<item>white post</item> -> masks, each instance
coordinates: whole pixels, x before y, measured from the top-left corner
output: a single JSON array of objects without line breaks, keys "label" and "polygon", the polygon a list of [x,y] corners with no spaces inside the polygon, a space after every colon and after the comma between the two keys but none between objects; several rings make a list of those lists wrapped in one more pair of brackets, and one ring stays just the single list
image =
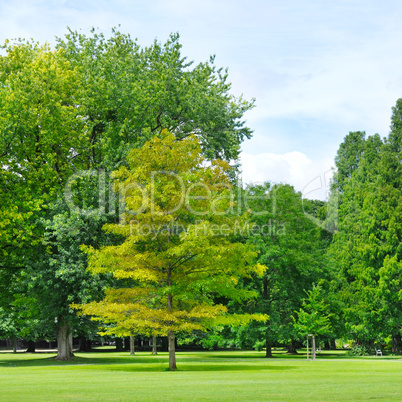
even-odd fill
[{"label": "white post", "polygon": [[316,348],[315,337],[316,336],[312,335],[312,350],[313,348],[312,356],[312,360],[315,360],[316,358]]}]

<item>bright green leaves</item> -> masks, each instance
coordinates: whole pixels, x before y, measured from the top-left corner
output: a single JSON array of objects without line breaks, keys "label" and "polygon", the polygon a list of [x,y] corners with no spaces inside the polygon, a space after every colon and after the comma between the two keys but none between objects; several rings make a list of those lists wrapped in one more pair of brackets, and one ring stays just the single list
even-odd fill
[{"label": "bright green leaves", "polygon": [[[244,124],[243,115],[254,104],[231,96],[226,73],[214,66],[213,60],[194,66],[182,56],[178,35],[171,35],[165,45],[156,42],[147,48],[142,48],[128,36],[114,30],[109,40],[93,31],[89,37],[70,31],[64,39],[59,39],[56,50],[30,42],[4,43],[5,56],[0,57],[0,219],[1,277],[4,289],[10,288],[15,273],[24,277],[24,282],[41,305],[50,304],[42,310],[60,318],[59,323],[75,322],[69,307],[70,302],[84,302],[90,300],[90,288],[95,284],[82,271],[87,261],[79,246],[84,244],[97,250],[103,244],[103,254],[91,253],[90,268],[95,272],[108,274],[112,272],[119,281],[144,285],[149,283],[162,285],[166,267],[160,261],[173,261],[186,253],[183,261],[192,260],[189,237],[187,246],[183,246],[183,233],[198,219],[208,222],[215,213],[214,225],[219,225],[223,215],[231,212],[233,201],[226,175],[228,163],[220,161],[210,168],[200,167],[203,159],[219,155],[228,160],[237,159],[240,143],[252,133]],[[121,225],[109,225],[107,239],[97,234],[102,222],[117,222],[115,197],[109,192],[107,175],[120,167],[115,176],[116,189],[125,203],[126,212]],[[230,249],[230,230],[225,232],[225,242],[211,242],[209,229],[201,243],[219,253],[219,266],[225,272],[225,252]],[[130,150],[140,147],[153,137],[166,138],[165,127],[176,134],[169,143],[148,143],[140,153],[132,151],[128,163],[126,158]],[[48,290],[51,286],[60,291],[60,303],[50,297]],[[107,248],[119,236],[127,238],[120,248]],[[173,287],[169,284],[158,297],[168,294]],[[235,254],[228,252],[226,262],[234,260]],[[170,239],[170,249],[163,244],[166,238]],[[173,147],[166,153],[161,147]],[[90,233],[80,224],[88,225]],[[30,283],[27,272],[33,275]],[[19,286],[23,283],[13,280]]]},{"label": "bright green leaves", "polygon": [[181,55],[181,47],[178,34],[172,34],[164,45],[156,41],[150,47],[142,48],[128,36],[115,31],[109,39],[95,32],[89,37],[71,31],[64,40],[59,38],[58,47],[64,49],[67,58],[73,66],[77,66],[82,74],[86,89],[80,103],[86,111],[88,121],[92,128],[91,137],[94,161],[101,161],[106,170],[113,170],[124,161],[129,150],[134,146],[141,146],[153,136],[158,135],[165,128],[175,133],[178,139],[182,139],[193,133],[197,133],[204,153],[209,160],[218,157],[228,160],[237,159],[242,140],[251,137],[251,130],[244,125],[243,114],[253,107],[254,101],[247,101],[241,98],[237,99],[231,95],[226,72],[216,68],[213,59],[195,66]]},{"label": "bright green leaves", "polygon": [[[35,221],[39,209],[43,210],[53,202],[72,174],[87,169],[105,169],[111,171],[125,164],[128,151],[143,144],[154,136],[160,136],[163,128],[169,128],[179,140],[196,133],[205,155],[209,158],[220,155],[228,160],[237,158],[241,141],[251,136],[251,131],[244,126],[243,115],[254,103],[235,99],[229,94],[230,86],[227,82],[227,74],[214,66],[213,60],[193,67],[182,55],[178,35],[172,35],[164,45],[157,42],[143,49],[128,36],[114,30],[109,40],[93,31],[90,37],[73,32],[60,39],[56,50],[30,42],[7,43],[2,47],[8,54],[0,58],[0,163],[1,167],[0,186],[1,213],[9,223],[1,231],[7,239],[7,246],[11,243],[17,244],[22,237],[33,240],[29,221],[22,225],[11,225],[20,218],[15,215],[15,206],[26,221],[34,213],[31,220]],[[203,206],[194,201],[196,212],[202,211]]]},{"label": "bright green leaves", "polygon": [[299,334],[306,336],[310,334],[325,336],[331,335],[332,328],[330,318],[332,314],[328,314],[329,309],[330,311],[329,305],[325,303],[324,299],[323,288],[319,285],[314,285],[312,289],[306,292],[307,296],[302,303],[302,307],[297,312],[297,319],[293,318],[295,323],[295,327]]},{"label": "bright green leaves", "polygon": [[82,151],[86,148],[85,139],[85,122],[81,115],[79,102],[81,86],[80,76],[65,58],[62,50],[52,51],[46,46],[40,47],[29,42],[6,46],[7,56],[0,58],[0,214],[2,221],[0,228],[1,249],[25,247],[40,244],[42,237],[42,229],[37,220],[49,203],[60,193],[66,179],[74,170],[82,167]]},{"label": "bright green leaves", "polygon": [[351,132],[341,146],[346,160],[356,159],[348,178],[344,182],[339,215],[339,227],[334,236],[330,250],[339,269],[343,282],[341,294],[346,306],[344,310],[345,319],[353,336],[368,342],[381,341],[391,333],[395,337],[400,336],[401,319],[399,294],[400,286],[398,279],[399,262],[402,256],[400,244],[402,236],[401,215],[401,178],[400,157],[401,143],[400,128],[400,100],[393,110],[391,130],[389,137],[383,141],[376,135],[354,142],[355,147],[351,149]]},{"label": "bright green leaves", "polygon": [[55,52],[46,47],[30,47],[26,44],[7,48],[7,57],[2,58],[1,72],[0,103],[1,161],[2,165],[19,177],[22,176],[30,187],[47,185],[46,190],[51,190],[53,186],[61,183],[73,170],[71,165],[74,157],[75,164],[80,158],[76,156],[81,153],[82,141],[85,130],[84,122],[79,113],[80,86],[82,85],[79,75],[65,58],[62,49]]},{"label": "bright green leaves", "polygon": [[[231,188],[226,172],[228,168],[227,164],[216,160],[209,168],[204,166],[198,139],[194,135],[179,141],[170,133],[164,131],[161,139],[155,138],[148,142],[140,149],[132,150],[128,158],[129,168],[122,168],[115,173],[115,189],[124,196],[126,208],[120,224],[108,225],[104,228],[110,232],[126,236],[122,244],[89,251],[89,269],[93,272],[112,272],[116,279],[129,281],[122,289],[110,290],[102,302],[78,306],[86,314],[90,314],[116,324],[107,331],[115,331],[165,334],[170,331],[202,330],[213,324],[214,319],[226,312],[226,307],[213,303],[216,296],[237,300],[253,297],[255,292],[238,288],[238,279],[253,273],[261,275],[265,267],[253,264],[256,253],[251,246],[234,242],[236,220],[227,211],[233,202],[230,192]],[[217,200],[221,209],[216,210]]]}]

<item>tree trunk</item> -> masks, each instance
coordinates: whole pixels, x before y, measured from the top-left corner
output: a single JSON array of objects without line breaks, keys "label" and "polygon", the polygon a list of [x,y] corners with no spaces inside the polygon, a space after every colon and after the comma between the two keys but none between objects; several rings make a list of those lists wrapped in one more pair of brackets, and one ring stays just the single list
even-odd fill
[{"label": "tree trunk", "polygon": [[330,344],[331,350],[335,350],[337,349],[336,346],[336,342],[335,338],[331,338],[330,340]]},{"label": "tree trunk", "polygon": [[116,351],[118,352],[122,352],[124,349],[123,344],[123,340],[121,338],[117,338],[115,339]]},{"label": "tree trunk", "polygon": [[72,334],[71,329],[69,325],[65,320],[60,320],[57,336],[57,348],[58,352],[55,360],[69,360],[73,357],[72,338]]},{"label": "tree trunk", "polygon": [[[168,331],[168,338],[169,360],[169,370],[173,371],[177,369],[176,363],[175,348],[175,336],[173,331]],[[167,303],[168,301],[168,310],[170,314],[173,310],[173,296],[172,294],[168,294]],[[167,275],[167,283],[169,287],[172,286],[171,275],[171,268],[169,265]]]},{"label": "tree trunk", "polygon": [[31,340],[28,340],[28,346],[26,352],[29,353],[35,353],[36,349],[35,348],[36,344],[35,346],[35,341]]},{"label": "tree trunk", "polygon": [[79,337],[79,352],[88,352],[92,350],[91,345],[91,341],[84,336],[80,336],[82,337]]},{"label": "tree trunk", "polygon": [[135,340],[134,335],[130,335],[130,355],[135,355]]},{"label": "tree trunk", "polygon": [[161,351],[164,352],[168,352],[168,337],[161,337]]},{"label": "tree trunk", "polygon": [[17,353],[17,338],[16,335],[13,339],[13,353]]},{"label": "tree trunk", "polygon": [[266,322],[266,330],[265,334],[266,346],[266,352],[265,357],[268,358],[273,358],[272,352],[271,347],[272,349],[272,345],[269,332],[270,328],[270,324],[269,320],[267,321]]},{"label": "tree trunk", "polygon": [[273,358],[271,347],[272,347],[271,342],[267,337],[266,340],[266,352],[265,357],[268,358]]},{"label": "tree trunk", "polygon": [[169,349],[169,370],[176,370],[177,368],[176,364],[175,347],[175,336],[173,331],[169,331],[168,333]]},{"label": "tree trunk", "polygon": [[287,346],[288,350],[287,353],[290,354],[298,354],[296,348],[296,343],[293,339],[288,346],[288,348]]},{"label": "tree trunk", "polygon": [[155,355],[157,354],[157,339],[155,335],[153,335],[152,342],[152,354]]},{"label": "tree trunk", "polygon": [[392,337],[392,353],[397,354],[399,354],[401,351],[401,346],[402,344],[401,339],[401,335],[399,334],[393,334]]}]

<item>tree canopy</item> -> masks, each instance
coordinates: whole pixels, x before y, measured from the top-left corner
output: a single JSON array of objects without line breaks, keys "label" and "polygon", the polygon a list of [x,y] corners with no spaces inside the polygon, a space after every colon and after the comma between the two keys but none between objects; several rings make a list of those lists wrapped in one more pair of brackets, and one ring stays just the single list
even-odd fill
[{"label": "tree canopy", "polygon": [[[286,344],[293,352],[300,337],[311,331],[334,343],[335,337],[350,337],[369,348],[392,339],[392,350],[396,353],[402,349],[401,244],[402,235],[401,216],[402,99],[392,109],[391,130],[386,138],[357,131],[348,133],[337,152],[329,201],[303,200],[291,185],[243,185],[236,179],[240,144],[252,136],[244,117],[255,101],[233,96],[227,70],[216,66],[214,57],[197,64],[183,57],[179,34],[171,34],[164,44],[156,41],[146,47],[114,28],[109,38],[93,29],[87,36],[71,30],[52,47],[25,40],[5,41],[0,58],[0,298],[1,334],[11,337],[58,339],[60,359],[72,357],[71,337],[93,335],[95,324],[72,309],[72,305],[97,319],[104,334],[153,336],[169,334],[171,352],[171,369],[175,368],[174,337],[181,332],[193,340],[202,331],[209,330],[210,340],[232,334],[238,345],[261,347],[264,342],[269,357],[272,344]],[[223,324],[237,324],[230,331]]]},{"label": "tree canopy", "polygon": [[[11,312],[14,301],[13,294],[30,291],[30,296],[40,304],[53,303],[52,314],[61,318],[68,307],[67,301],[82,301],[79,295],[88,292],[89,281],[81,281],[81,287],[70,286],[76,279],[85,277],[85,258],[79,255],[78,241],[91,246],[92,240],[85,230],[73,239],[63,225],[81,226],[85,221],[94,233],[99,231],[104,222],[118,222],[116,203],[112,195],[103,205],[102,196],[112,194],[108,176],[111,171],[127,164],[126,158],[130,149],[140,147],[151,138],[160,136],[164,128],[171,130],[180,141],[195,134],[202,145],[202,152],[209,160],[217,156],[227,160],[236,160],[243,140],[251,137],[251,130],[246,127],[243,115],[255,103],[231,95],[227,71],[215,66],[213,57],[209,60],[195,65],[182,56],[178,34],[172,34],[164,45],[156,41],[144,49],[135,41],[114,29],[109,39],[93,30],[89,37],[70,30],[64,38],[58,38],[56,48],[26,40],[6,41],[2,48],[6,55],[0,57],[0,276],[2,280],[1,299],[3,306]],[[72,290],[72,294],[64,296],[64,304],[49,298],[45,288],[53,285]],[[78,216],[86,210],[98,211],[103,217]],[[60,270],[55,261],[64,266],[72,281],[59,275]],[[24,286],[33,271],[32,285]],[[60,211],[60,207],[65,201],[69,210]],[[62,321],[53,318],[48,323],[55,325]],[[33,286],[33,281],[39,281],[41,286]],[[64,240],[60,236],[63,232],[68,235]],[[53,310],[57,306],[61,307],[58,313]],[[107,177],[102,184],[100,177]]]},{"label": "tree canopy", "polygon": [[344,180],[342,200],[339,211],[339,226],[330,248],[331,253],[339,268],[343,282],[340,294],[346,304],[343,314],[349,330],[355,338],[369,346],[376,342],[382,342],[390,333],[393,338],[393,350],[399,350],[401,341],[401,317],[399,307],[402,300],[400,296],[400,283],[397,273],[401,255],[401,242],[400,209],[401,201],[400,160],[400,138],[399,134],[401,101],[393,110],[391,133],[383,142],[378,135],[366,138],[362,137],[358,146],[360,157],[351,174]]},{"label": "tree canopy", "polygon": [[[204,168],[199,141],[194,135],[178,142],[174,135],[164,132],[162,139],[155,138],[144,144],[142,148],[131,151],[128,156],[129,168],[122,167],[115,174],[116,188],[124,193],[126,208],[121,224],[106,225],[105,230],[124,236],[125,240],[121,245],[104,247],[99,250],[89,249],[89,270],[94,273],[110,272],[124,283],[117,288],[109,289],[102,301],[79,306],[84,313],[96,316],[103,321],[114,323],[116,327],[109,327],[109,331],[128,334],[134,332],[146,334],[169,335],[170,359],[170,369],[176,369],[174,353],[174,332],[181,331],[205,330],[228,310],[223,304],[215,302],[216,297],[239,300],[255,296],[254,292],[237,287],[239,277],[263,273],[264,267],[253,262],[256,254],[252,247],[232,240],[235,230],[231,192],[231,186],[226,173],[229,165],[221,161],[213,161],[211,166]],[[238,322],[265,318],[257,315],[244,315],[233,317],[227,316],[222,319],[228,323],[233,319]]]}]

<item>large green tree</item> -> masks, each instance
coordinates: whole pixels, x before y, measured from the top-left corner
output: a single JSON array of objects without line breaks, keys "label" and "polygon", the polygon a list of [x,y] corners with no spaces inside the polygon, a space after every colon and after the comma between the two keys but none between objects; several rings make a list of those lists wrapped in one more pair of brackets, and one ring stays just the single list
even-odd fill
[{"label": "large green tree", "polygon": [[[67,184],[67,205],[74,208],[66,221],[92,208],[109,214],[106,220],[118,220],[113,200],[102,205],[92,202],[109,190],[95,186],[93,194],[82,188],[84,194],[71,196],[71,186],[87,175],[95,178],[101,168],[109,172],[126,163],[126,156],[129,149],[140,146],[151,137],[160,135],[162,128],[167,127],[181,140],[193,133],[199,137],[205,155],[210,158],[218,155],[228,160],[237,158],[241,141],[251,136],[251,130],[244,126],[243,113],[253,106],[253,101],[249,102],[231,95],[226,71],[216,67],[213,60],[194,65],[181,56],[178,35],[172,35],[164,45],[156,42],[143,49],[127,35],[114,31],[109,39],[93,31],[89,37],[71,31],[63,38],[59,38],[56,50],[31,42],[6,42],[3,47],[6,55],[0,57],[0,230],[1,254],[0,258],[1,300],[4,307],[12,309],[13,293],[21,291],[10,285],[19,286],[18,276],[23,275],[25,288],[27,273],[36,268],[35,282],[41,278],[39,271],[43,270],[48,285],[81,293],[83,288],[62,286],[64,279],[57,275],[57,270],[47,257],[49,249],[45,243],[50,237],[58,238],[60,218],[58,208],[64,196],[64,190]],[[69,260],[69,271],[76,271],[76,277],[82,275],[83,266],[75,257]],[[61,251],[66,246],[64,242],[61,248],[55,245],[51,249],[53,260],[62,260]],[[36,295],[38,300],[48,293],[40,291]],[[80,241],[91,245],[91,240],[80,237]],[[75,240],[70,238],[73,251],[76,246]],[[31,291],[46,288],[30,286]],[[105,220],[97,219],[100,229]],[[41,301],[53,303],[50,297]]]},{"label": "large green tree", "polygon": [[[71,66],[64,56],[63,50],[53,51],[47,46],[24,42],[12,44],[6,42],[4,47],[8,55],[0,57],[0,238],[0,249],[1,303],[4,310],[12,317],[14,311],[20,314],[19,321],[27,322],[38,318],[27,316],[26,309],[15,309],[17,300],[33,300],[22,293],[27,289],[22,278],[27,278],[26,271],[35,261],[40,261],[45,253],[43,220],[49,213],[52,203],[62,191],[65,181],[77,169],[83,168],[82,158],[78,156],[85,148],[86,125],[80,114],[79,99],[82,86],[78,71]],[[36,332],[32,327],[29,336]],[[31,309],[32,314],[36,315],[36,309]]]},{"label": "large green tree", "polygon": [[294,341],[300,337],[294,327],[292,318],[294,311],[299,309],[304,296],[319,279],[328,279],[330,275],[330,269],[325,258],[326,249],[328,242],[320,227],[316,226],[304,213],[303,205],[300,193],[296,192],[290,185],[273,185],[266,183],[262,185],[253,185],[248,188],[247,193],[248,206],[254,226],[249,237],[249,242],[255,245],[259,252],[258,261],[268,267],[262,278],[256,278],[249,285],[259,292],[259,298],[252,301],[244,308],[268,314],[270,318],[265,324],[264,332],[266,347],[266,357],[272,357],[271,347],[274,342],[288,343],[290,352],[295,352]]}]

